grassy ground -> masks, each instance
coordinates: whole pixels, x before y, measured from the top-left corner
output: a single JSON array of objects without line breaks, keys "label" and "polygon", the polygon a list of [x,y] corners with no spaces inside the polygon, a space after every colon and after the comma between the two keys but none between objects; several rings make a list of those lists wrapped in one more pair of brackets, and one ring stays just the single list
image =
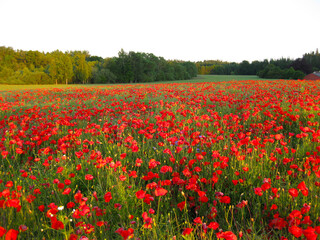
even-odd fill
[{"label": "grassy ground", "polygon": [[[189,80],[164,81],[160,82],[142,83],[143,84],[153,84],[174,83],[184,83],[184,82],[188,83],[193,82],[193,83],[200,82],[219,82],[235,80],[266,80],[254,75],[198,75],[197,77]],[[84,85],[78,84],[67,85],[63,84],[58,84],[60,85],[0,85],[0,91],[10,91],[19,90],[38,89],[59,88],[81,87]],[[87,86],[101,86],[100,84],[98,85],[96,84],[94,85],[91,84]]]},{"label": "grassy ground", "polygon": [[[178,83],[189,82],[219,82],[237,80],[266,80],[255,75],[198,75],[197,77],[189,80],[181,80],[173,81]],[[160,82],[163,83],[168,83],[166,82]],[[169,81],[168,82],[169,84]]]}]

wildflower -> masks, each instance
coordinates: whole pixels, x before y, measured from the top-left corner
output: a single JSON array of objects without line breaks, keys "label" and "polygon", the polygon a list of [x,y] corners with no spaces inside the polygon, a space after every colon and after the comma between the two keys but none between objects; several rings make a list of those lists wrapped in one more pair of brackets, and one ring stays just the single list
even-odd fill
[{"label": "wildflower", "polygon": [[92,180],[94,177],[92,175],[88,174],[85,175],[85,180]]},{"label": "wildflower", "polygon": [[11,229],[7,231],[5,239],[8,240],[16,240],[18,237],[19,231],[12,229]]},{"label": "wildflower", "polygon": [[6,229],[0,226],[0,237],[1,237],[7,232]]},{"label": "wildflower", "polygon": [[155,191],[155,195],[158,196],[162,196],[166,195],[168,191],[166,189],[162,188],[157,188]]},{"label": "wildflower", "polygon": [[295,198],[296,197],[297,197],[299,193],[297,189],[293,188],[290,188],[292,189],[288,189],[290,190],[288,191],[291,196]]},{"label": "wildflower", "polygon": [[223,203],[229,204],[231,200],[229,196],[223,196],[220,198],[220,202]]},{"label": "wildflower", "polygon": [[183,236],[187,236],[187,235],[191,234],[191,233],[193,230],[193,228],[185,228],[182,234]]},{"label": "wildflower", "polygon": [[208,228],[215,230],[219,228],[219,224],[216,222],[211,222],[208,226]]},{"label": "wildflower", "polygon": [[110,202],[110,201],[112,198],[111,192],[107,192],[104,196],[105,201],[106,203]]},{"label": "wildflower", "polygon": [[186,202],[184,201],[179,203],[178,202],[177,206],[180,210],[181,211],[184,209]]},{"label": "wildflower", "polygon": [[227,231],[225,232],[220,232],[216,233],[217,238],[219,239],[232,240],[237,240],[237,239],[236,235],[232,232],[231,231]]}]

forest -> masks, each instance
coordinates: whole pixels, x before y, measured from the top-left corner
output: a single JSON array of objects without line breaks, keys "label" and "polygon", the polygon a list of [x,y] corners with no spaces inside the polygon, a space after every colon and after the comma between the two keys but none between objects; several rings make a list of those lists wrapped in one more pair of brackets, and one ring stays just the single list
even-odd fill
[{"label": "forest", "polygon": [[266,59],[262,61],[254,61],[250,62],[245,60],[240,63],[219,61],[220,60],[209,60],[198,62],[196,62],[197,69],[199,74],[229,75],[257,75],[262,78],[277,79],[302,79],[306,75],[313,72],[320,70],[320,55],[318,49],[314,52],[304,54],[302,58],[292,59],[289,58],[271,59],[270,60]]},{"label": "forest", "polygon": [[36,51],[15,50],[10,47],[1,46],[0,49],[0,84],[85,84],[124,83],[154,82],[191,79],[199,74],[228,75],[256,75],[261,78],[276,79],[303,79],[306,74],[320,70],[320,56],[318,49],[314,52],[304,54],[302,58],[293,59],[287,58],[274,59],[250,62],[245,60],[240,63],[215,60],[207,60],[199,62],[195,62],[174,60],[167,60],[162,57],[158,57],[151,53],[135,52],[133,51],[125,52],[122,48],[117,57],[108,58],[104,58],[97,56],[91,56],[88,51],[71,51],[63,52],[58,50],[47,53]]},{"label": "forest", "polygon": [[31,51],[15,50],[10,47],[0,47],[0,84],[79,84],[102,83],[133,83],[146,82],[179,80],[188,79],[197,76],[197,69],[195,63],[175,60],[171,61],[166,60],[162,57],[158,57],[150,53],[143,53],[130,51],[129,53],[122,50],[118,53],[118,57],[108,58],[104,59],[97,56],[92,56],[86,51],[78,51],[62,52],[58,50],[49,53],[45,53],[37,51]]}]

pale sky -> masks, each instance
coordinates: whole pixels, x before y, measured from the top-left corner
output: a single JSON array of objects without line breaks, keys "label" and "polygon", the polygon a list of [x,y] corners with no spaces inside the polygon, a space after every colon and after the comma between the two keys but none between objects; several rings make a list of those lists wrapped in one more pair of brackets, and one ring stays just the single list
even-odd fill
[{"label": "pale sky", "polygon": [[250,61],[286,57],[297,58],[320,47],[320,0],[199,0],[195,1],[183,0],[45,0],[0,0],[0,46],[12,47],[13,49],[34,50],[49,52],[58,49],[62,51],[75,50],[88,50],[90,54],[100,56],[104,58],[116,56],[122,47],[126,52],[133,51],[150,53],[169,59],[175,59],[195,61],[210,60],[208,59],[240,62],[244,60]]}]

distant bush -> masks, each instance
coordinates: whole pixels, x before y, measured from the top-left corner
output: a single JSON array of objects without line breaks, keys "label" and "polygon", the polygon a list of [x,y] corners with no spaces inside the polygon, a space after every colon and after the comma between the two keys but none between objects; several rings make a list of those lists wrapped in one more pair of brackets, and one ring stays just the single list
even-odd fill
[{"label": "distant bush", "polygon": [[92,72],[92,83],[115,83],[116,81],[116,77],[109,69],[105,68],[100,69],[98,68],[94,68]]},{"label": "distant bush", "polygon": [[17,71],[14,72],[13,70],[5,67],[0,72],[0,84],[16,85],[29,84],[33,84],[37,85],[44,84],[50,84],[54,83],[52,79],[49,75],[44,72],[40,71],[35,71],[33,72],[29,70],[26,66],[23,70]]},{"label": "distant bush", "polygon": [[265,68],[257,73],[257,74],[260,78],[279,79],[303,79],[305,75],[302,71],[292,69],[294,68],[292,67],[291,67],[288,69],[282,69],[279,67],[272,64],[268,64]]}]

